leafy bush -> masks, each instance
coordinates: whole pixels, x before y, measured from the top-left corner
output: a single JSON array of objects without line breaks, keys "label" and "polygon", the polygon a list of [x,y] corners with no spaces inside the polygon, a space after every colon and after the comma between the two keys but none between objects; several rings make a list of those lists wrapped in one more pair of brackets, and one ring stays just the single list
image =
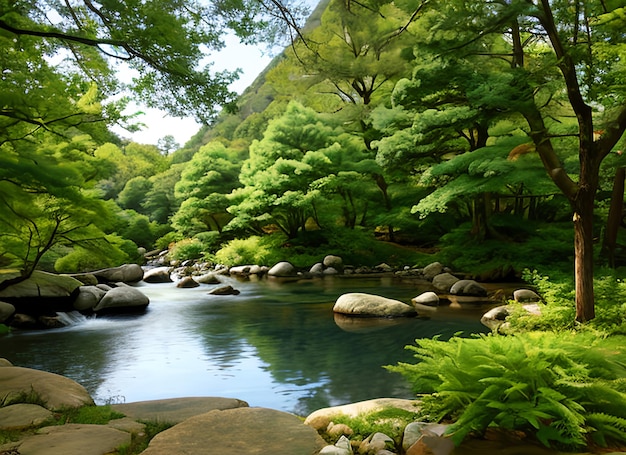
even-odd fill
[{"label": "leafy bush", "polygon": [[531,272],[526,270],[523,275],[524,280],[531,284],[537,289],[546,305],[542,307],[541,316],[531,315],[522,309],[520,305],[513,306],[512,314],[508,319],[513,330],[561,330],[568,328],[580,331],[587,330],[597,330],[607,335],[626,334],[626,283],[619,275],[619,271],[612,269],[598,269],[594,281],[595,308],[596,318],[583,325],[575,323],[575,288],[572,275],[560,272],[550,272],[550,276],[540,274],[535,270]]},{"label": "leafy bush", "polygon": [[126,263],[135,262],[139,260],[138,250],[136,245],[131,240],[125,240],[120,237],[113,235],[108,235],[105,241],[91,244],[89,247],[76,246],[72,249],[67,249],[65,254],[57,259],[54,266],[55,270],[60,273],[71,273],[92,271],[104,268],[117,266]]},{"label": "leafy bush", "polygon": [[459,444],[469,435],[481,435],[490,427],[526,432],[533,435],[545,445],[579,449],[592,441],[603,446],[611,443],[626,444],[626,395],[624,391],[624,356],[619,349],[624,343],[624,337],[602,339],[591,333],[572,333],[530,332],[507,337],[492,334],[478,336],[471,339],[455,337],[446,342],[435,339],[417,340],[417,346],[406,347],[415,352],[418,364],[401,363],[387,368],[406,376],[417,394],[430,394],[423,397],[422,416],[433,421],[453,420],[448,432],[455,443]]},{"label": "leafy bush", "polygon": [[506,216],[493,221],[493,225],[500,237],[479,241],[470,235],[470,224],[463,224],[442,237],[440,244],[439,260],[455,269],[470,272],[476,275],[487,274],[495,270],[514,271],[518,276],[525,268],[532,268],[571,269],[571,257],[574,251],[571,224],[539,223],[528,221],[520,222],[519,218]]},{"label": "leafy bush", "polygon": [[235,265],[252,264],[271,265],[286,258],[279,258],[278,253],[279,244],[284,241],[284,237],[279,234],[262,237],[258,236],[252,236],[245,239],[234,239],[229,242],[215,254],[215,258],[216,262],[230,266]]},{"label": "leafy bush", "polygon": [[204,250],[204,246],[200,240],[194,238],[192,239],[184,239],[177,242],[172,246],[170,248],[169,254],[170,258],[176,260],[199,259],[203,257],[205,252]]}]

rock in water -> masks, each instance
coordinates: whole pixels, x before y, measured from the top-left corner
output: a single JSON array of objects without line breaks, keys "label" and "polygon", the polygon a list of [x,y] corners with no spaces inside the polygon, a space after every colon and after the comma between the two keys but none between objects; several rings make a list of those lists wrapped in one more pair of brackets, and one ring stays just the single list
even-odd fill
[{"label": "rock in water", "polygon": [[349,315],[359,316],[386,317],[412,316],[416,314],[415,308],[400,301],[365,293],[348,293],[340,296],[337,300],[333,308],[333,312]]}]

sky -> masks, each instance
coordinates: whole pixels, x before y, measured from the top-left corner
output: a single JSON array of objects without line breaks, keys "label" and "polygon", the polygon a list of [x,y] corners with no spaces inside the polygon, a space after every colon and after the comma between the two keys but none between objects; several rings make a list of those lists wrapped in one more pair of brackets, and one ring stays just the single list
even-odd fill
[{"label": "sky", "polygon": [[[135,105],[127,112],[144,112],[145,114],[136,118],[136,120],[146,125],[141,131],[132,133],[118,127],[112,129],[120,136],[142,144],[157,144],[158,140],[168,135],[172,135],[181,147],[194,135],[198,132],[201,126],[192,118],[178,118],[169,116],[158,110]],[[268,55],[264,47],[241,44],[235,36],[226,38],[226,47],[214,56],[212,69],[216,71],[229,70],[233,71],[239,68],[242,70],[238,80],[230,86],[231,90],[241,94],[257,77],[271,61],[272,56]]]}]

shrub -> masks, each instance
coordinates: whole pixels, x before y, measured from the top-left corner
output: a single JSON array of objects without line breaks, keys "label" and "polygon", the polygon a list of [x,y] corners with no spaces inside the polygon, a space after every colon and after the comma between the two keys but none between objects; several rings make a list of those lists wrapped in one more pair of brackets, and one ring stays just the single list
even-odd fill
[{"label": "shrub", "polygon": [[204,256],[204,248],[203,244],[199,240],[194,238],[195,239],[184,239],[177,242],[172,246],[170,248],[169,254],[170,258],[176,260],[199,259]]},{"label": "shrub", "polygon": [[446,342],[435,339],[417,340],[417,346],[408,346],[418,360],[417,364],[400,363],[387,368],[406,376],[417,394],[430,394],[423,397],[422,416],[433,421],[449,420],[454,423],[448,428],[452,439],[458,445],[470,434],[481,435],[490,427],[526,432],[533,435],[546,446],[556,446],[572,449],[583,447],[591,440],[603,446],[611,443],[626,444],[626,396],[623,392],[625,375],[624,356],[618,348],[625,341],[623,337],[603,339],[592,333],[550,332],[530,332],[508,337],[497,335],[480,335],[470,339],[456,337]]}]

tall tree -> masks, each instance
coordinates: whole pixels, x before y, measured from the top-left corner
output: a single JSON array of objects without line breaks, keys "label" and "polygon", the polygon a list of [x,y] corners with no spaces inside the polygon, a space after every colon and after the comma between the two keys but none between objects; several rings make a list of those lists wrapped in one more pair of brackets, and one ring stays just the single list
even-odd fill
[{"label": "tall tree", "polygon": [[[626,128],[626,94],[623,83],[626,72],[623,62],[626,55],[626,10],[621,2],[593,0],[557,1],[539,0],[515,0],[506,2],[474,1],[430,1],[428,10],[421,20],[422,27],[431,31],[419,44],[432,50],[437,56],[454,53],[459,59],[501,61],[502,78],[508,82],[502,89],[483,93],[483,99],[502,110],[519,114],[527,124],[526,130],[549,176],[568,199],[572,207],[575,243],[576,320],[583,322],[594,318],[593,263],[593,222],[594,200],[598,186],[600,165],[622,136]],[[567,173],[559,152],[559,134],[555,134],[551,111],[555,105],[566,108],[576,119],[576,129],[568,134],[577,138],[579,167],[577,179]]]}]

